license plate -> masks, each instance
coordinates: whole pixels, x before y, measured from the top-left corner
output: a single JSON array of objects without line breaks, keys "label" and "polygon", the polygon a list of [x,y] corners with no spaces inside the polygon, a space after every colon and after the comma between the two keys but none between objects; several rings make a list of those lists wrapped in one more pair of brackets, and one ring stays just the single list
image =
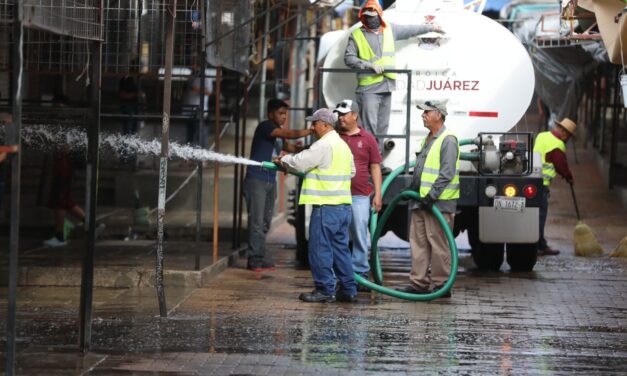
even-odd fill
[{"label": "license plate", "polygon": [[522,212],[525,207],[526,198],[522,197],[516,197],[496,196],[494,199],[494,208],[497,210],[507,211]]}]

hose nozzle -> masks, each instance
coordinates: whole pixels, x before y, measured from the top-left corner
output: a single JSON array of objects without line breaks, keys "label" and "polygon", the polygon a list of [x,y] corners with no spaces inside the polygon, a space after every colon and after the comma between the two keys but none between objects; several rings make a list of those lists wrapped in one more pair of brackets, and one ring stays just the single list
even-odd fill
[{"label": "hose nozzle", "polygon": [[283,170],[280,166],[275,163],[271,161],[263,161],[261,165],[261,167],[266,169],[275,171],[279,170]]}]

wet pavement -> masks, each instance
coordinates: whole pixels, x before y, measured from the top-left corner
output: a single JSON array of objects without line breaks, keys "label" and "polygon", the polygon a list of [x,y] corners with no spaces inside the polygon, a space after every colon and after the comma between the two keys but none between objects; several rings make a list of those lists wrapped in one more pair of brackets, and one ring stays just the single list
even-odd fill
[{"label": "wet pavement", "polygon": [[[168,319],[160,319],[154,288],[97,288],[94,293],[92,350],[84,356],[77,355],[79,287],[20,287],[18,291],[18,342],[17,373],[23,375],[126,375],[137,374],[262,375],[473,374],[498,375],[627,375],[627,259],[610,258],[608,254],[627,233],[627,217],[616,192],[603,188],[593,157],[580,151],[579,164],[573,166],[582,220],[592,228],[606,254],[592,258],[574,257],[572,238],[577,221],[568,186],[560,180],[553,185],[547,229],[549,243],[563,252],[558,256],[542,256],[532,273],[511,273],[505,263],[500,272],[477,272],[468,253],[461,253],[459,274],[450,299],[440,299],[430,302],[409,302],[373,293],[360,293],[358,303],[311,304],[298,301],[298,294],[313,288],[309,272],[295,267],[294,231],[286,222],[275,227],[268,242],[278,270],[259,274],[245,270],[244,258],[200,287],[166,287]],[[386,285],[404,284],[409,267],[408,250],[387,250],[382,253],[382,265],[395,265],[385,273]],[[6,320],[6,288],[0,289],[2,321]]]}]

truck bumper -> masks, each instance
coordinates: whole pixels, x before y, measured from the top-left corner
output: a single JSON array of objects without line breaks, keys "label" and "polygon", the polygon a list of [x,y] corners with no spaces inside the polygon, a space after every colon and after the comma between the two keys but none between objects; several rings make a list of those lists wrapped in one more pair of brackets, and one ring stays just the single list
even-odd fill
[{"label": "truck bumper", "polygon": [[493,207],[479,207],[479,240],[484,243],[534,243],[538,241],[539,237],[539,208],[533,207],[527,207],[521,212],[498,211]]}]

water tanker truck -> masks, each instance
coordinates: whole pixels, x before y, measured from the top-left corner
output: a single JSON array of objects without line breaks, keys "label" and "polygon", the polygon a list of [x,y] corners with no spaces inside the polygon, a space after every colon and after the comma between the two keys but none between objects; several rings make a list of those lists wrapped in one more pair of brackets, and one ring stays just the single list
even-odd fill
[{"label": "water tanker truck", "polygon": [[[499,270],[505,258],[513,271],[531,271],[536,263],[536,243],[539,237],[539,208],[542,191],[541,157],[533,154],[533,134],[523,125],[519,125],[532,99],[534,87],[534,71],[526,49],[505,27],[486,17],[463,8],[458,1],[434,1],[400,1],[384,12],[385,21],[400,24],[435,22],[443,28],[444,34],[431,33],[396,43],[397,89],[392,94],[392,105],[388,135],[376,135],[383,138],[383,167],[394,169],[402,168],[403,172],[388,182],[383,199],[385,205],[395,196],[409,187],[412,177],[411,163],[428,133],[421,120],[421,111],[414,106],[417,101],[448,100],[445,125],[455,133],[460,141],[462,158],[460,168],[461,195],[455,220],[454,235],[467,231],[473,259],[479,269]],[[349,34],[361,24],[356,24],[348,30],[329,32],[321,38],[319,62],[319,107],[333,107],[343,99],[355,99],[356,73],[344,65],[344,53]],[[309,207],[294,205],[299,260],[306,261]],[[400,238],[407,239],[409,212],[407,205],[399,205],[386,224],[383,233],[391,229]]]}]

